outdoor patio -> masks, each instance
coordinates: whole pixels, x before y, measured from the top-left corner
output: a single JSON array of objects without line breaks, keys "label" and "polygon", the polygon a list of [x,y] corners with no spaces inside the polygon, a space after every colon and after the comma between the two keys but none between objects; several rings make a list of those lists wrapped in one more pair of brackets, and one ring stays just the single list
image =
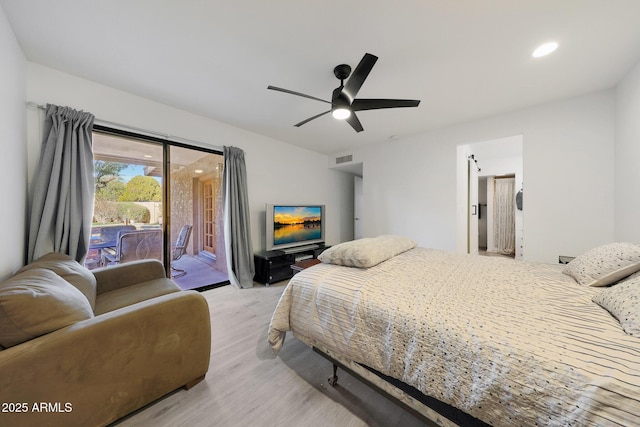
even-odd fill
[{"label": "outdoor patio", "polygon": [[202,290],[220,286],[229,283],[227,274],[216,269],[214,265],[200,256],[195,256],[186,254],[171,264],[176,268],[184,270],[188,273],[180,277],[173,277],[172,280],[183,290],[195,289]]},{"label": "outdoor patio", "polygon": [[[214,288],[229,283],[227,274],[217,269],[214,261],[205,260],[204,257],[184,254],[181,258],[172,262],[174,268],[186,271],[186,274],[179,277],[172,277],[172,280],[183,290],[192,290],[190,289],[204,290]],[[100,256],[98,250],[91,250],[84,264],[87,268],[92,269],[100,267]]]}]

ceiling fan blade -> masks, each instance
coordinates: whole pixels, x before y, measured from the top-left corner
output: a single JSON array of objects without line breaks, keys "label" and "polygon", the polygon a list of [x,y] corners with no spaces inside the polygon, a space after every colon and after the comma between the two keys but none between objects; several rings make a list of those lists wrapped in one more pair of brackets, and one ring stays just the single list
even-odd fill
[{"label": "ceiling fan blade", "polygon": [[290,94],[307,98],[327,103],[331,104],[331,102],[315,97],[301,93],[269,85],[267,89],[278,91]]},{"label": "ceiling fan blade", "polygon": [[352,110],[357,111],[377,109],[393,108],[408,107],[417,107],[421,101],[419,100],[391,99],[355,99],[351,105]]},{"label": "ceiling fan blade", "polygon": [[293,126],[298,127],[299,127],[305,124],[310,121],[322,116],[332,111],[330,110],[324,112],[309,118],[298,123]]},{"label": "ceiling fan blade", "polygon": [[350,100],[354,100],[357,94],[376,62],[378,57],[368,53],[366,53],[347,81],[342,91],[344,93],[348,96]]},{"label": "ceiling fan blade", "polygon": [[356,132],[360,132],[364,130],[361,123],[360,122],[355,113],[353,113],[346,119],[345,119],[353,128]]}]

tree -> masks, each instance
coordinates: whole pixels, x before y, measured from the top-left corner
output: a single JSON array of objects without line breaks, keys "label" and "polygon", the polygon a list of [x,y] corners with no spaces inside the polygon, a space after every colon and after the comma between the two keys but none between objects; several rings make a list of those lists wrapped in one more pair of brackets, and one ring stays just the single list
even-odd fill
[{"label": "tree", "polygon": [[96,194],[102,189],[110,182],[119,180],[119,175],[120,171],[126,168],[127,164],[115,162],[104,161],[96,160],[94,163],[94,174],[95,178]]},{"label": "tree", "polygon": [[118,201],[121,196],[125,193],[126,189],[126,184],[118,180],[113,180],[106,183],[106,185],[101,188],[96,190],[96,199],[108,201]]},{"label": "tree", "polygon": [[118,201],[139,201],[143,202],[150,201],[162,201],[162,190],[160,184],[153,178],[149,176],[143,176],[139,175],[134,177],[126,184],[126,188],[123,194],[118,199]]}]

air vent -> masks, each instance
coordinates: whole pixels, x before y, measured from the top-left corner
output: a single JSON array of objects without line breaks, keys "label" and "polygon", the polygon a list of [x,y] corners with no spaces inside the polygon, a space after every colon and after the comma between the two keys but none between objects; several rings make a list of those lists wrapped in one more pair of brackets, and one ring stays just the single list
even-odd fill
[{"label": "air vent", "polygon": [[351,155],[345,155],[347,156],[337,157],[336,160],[336,164],[347,163],[345,162],[350,162],[353,160],[353,156]]}]

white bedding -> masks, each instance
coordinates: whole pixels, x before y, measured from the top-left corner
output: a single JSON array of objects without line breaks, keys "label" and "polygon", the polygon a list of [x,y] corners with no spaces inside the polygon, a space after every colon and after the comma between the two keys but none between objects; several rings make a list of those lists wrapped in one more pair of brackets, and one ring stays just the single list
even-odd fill
[{"label": "white bedding", "polygon": [[308,343],[316,343],[345,359],[366,365],[415,387],[421,391],[492,425],[640,425],[640,339],[625,334],[616,320],[606,311],[590,300],[600,289],[580,286],[557,266],[415,248],[367,270],[321,263],[294,276],[285,290],[273,315],[269,331],[269,343],[278,352],[288,330]]}]

